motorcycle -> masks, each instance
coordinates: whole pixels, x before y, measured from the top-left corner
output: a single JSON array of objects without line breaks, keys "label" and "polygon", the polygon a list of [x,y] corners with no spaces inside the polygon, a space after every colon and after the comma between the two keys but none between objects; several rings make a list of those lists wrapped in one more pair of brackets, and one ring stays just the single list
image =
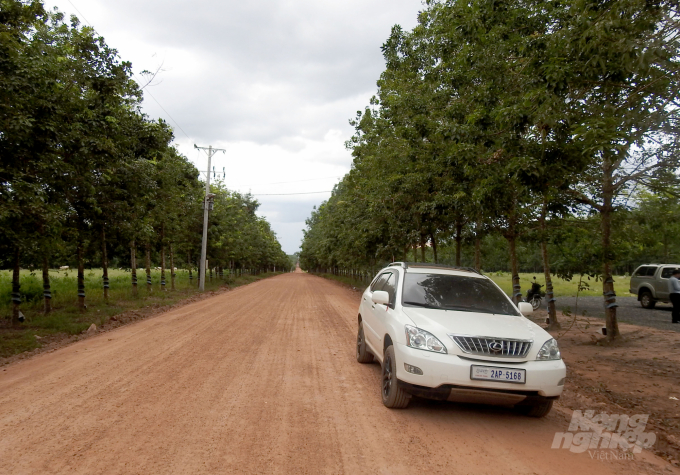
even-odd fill
[{"label": "motorcycle", "polygon": [[527,289],[526,301],[530,303],[535,311],[541,306],[542,299],[545,295],[545,293],[541,291],[542,285],[537,283],[534,277],[534,281],[531,287],[528,291]]}]

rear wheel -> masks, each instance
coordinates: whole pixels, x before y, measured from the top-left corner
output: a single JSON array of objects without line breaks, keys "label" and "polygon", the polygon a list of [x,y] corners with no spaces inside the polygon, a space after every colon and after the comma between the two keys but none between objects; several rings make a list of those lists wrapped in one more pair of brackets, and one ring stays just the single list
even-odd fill
[{"label": "rear wheel", "polygon": [[530,417],[541,418],[546,416],[552,409],[553,401],[551,400],[535,403],[531,405],[525,406],[519,406],[520,411],[525,415]]},{"label": "rear wheel", "polygon": [[651,309],[655,307],[656,302],[653,297],[650,291],[642,291],[640,294],[640,302],[642,307],[647,309]]},{"label": "rear wheel", "polygon": [[382,367],[381,388],[382,400],[384,405],[389,408],[406,408],[410,401],[411,396],[405,392],[399,387],[396,372],[396,360],[393,346],[390,346],[386,349]]},{"label": "rear wheel", "polygon": [[374,357],[368,350],[366,346],[363,329],[363,324],[359,322],[359,327],[357,336],[356,351],[356,358],[359,363],[365,364],[373,362]]}]

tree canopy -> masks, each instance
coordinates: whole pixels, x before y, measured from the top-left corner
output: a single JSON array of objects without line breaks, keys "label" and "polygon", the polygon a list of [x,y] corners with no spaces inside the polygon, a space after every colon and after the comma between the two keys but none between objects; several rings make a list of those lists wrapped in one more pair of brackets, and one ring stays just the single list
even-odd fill
[{"label": "tree canopy", "polygon": [[551,271],[550,254],[562,239],[573,239],[578,235],[557,230],[575,224],[591,229],[593,220],[599,221],[597,253],[586,269],[602,277],[609,338],[617,338],[616,303],[612,269],[617,262],[617,215],[629,208],[629,198],[644,189],[659,192],[677,184],[679,160],[678,143],[679,40],[677,3],[670,1],[617,0],[593,2],[585,0],[549,1],[428,0],[415,28],[407,32],[396,26],[383,46],[386,68],[377,83],[379,90],[367,108],[350,121],[356,132],[347,144],[354,157],[352,169],[337,186],[331,198],[314,211],[307,223],[300,260],[305,269],[329,268],[375,269],[378,264],[408,258],[425,260],[430,248],[435,262],[443,244],[455,243],[455,264],[461,265],[461,246],[464,239],[475,241],[475,267],[481,268],[481,244],[492,234],[507,240],[508,263],[514,280],[513,300],[520,300],[518,244],[529,239],[539,244],[548,288],[552,324],[557,326],[550,274],[575,271],[559,257]]}]

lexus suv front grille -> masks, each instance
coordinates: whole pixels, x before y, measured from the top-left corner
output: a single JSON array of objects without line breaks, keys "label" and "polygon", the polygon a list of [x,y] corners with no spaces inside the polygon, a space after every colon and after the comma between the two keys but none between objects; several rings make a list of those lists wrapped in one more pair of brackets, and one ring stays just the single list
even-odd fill
[{"label": "lexus suv front grille", "polygon": [[455,335],[449,335],[462,351],[469,354],[497,357],[524,358],[528,353],[532,344],[532,340],[521,340],[502,338],[498,338],[479,336]]}]

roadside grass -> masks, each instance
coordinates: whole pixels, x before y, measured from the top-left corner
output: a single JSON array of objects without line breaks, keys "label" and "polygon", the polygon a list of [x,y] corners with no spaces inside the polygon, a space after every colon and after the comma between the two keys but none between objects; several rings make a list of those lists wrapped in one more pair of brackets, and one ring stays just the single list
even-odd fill
[{"label": "roadside grass", "polygon": [[[85,330],[93,323],[99,327],[114,316],[130,310],[171,305],[198,293],[196,272],[191,281],[187,270],[176,269],[175,291],[170,290],[170,272],[166,271],[166,291],[160,289],[160,270],[151,270],[152,292],[146,291],[146,275],[143,269],[137,272],[138,284],[138,296],[133,295],[130,271],[115,269],[108,270],[110,285],[108,302],[103,298],[102,269],[86,269],[85,274],[86,311],[81,313],[77,306],[77,272],[73,269],[64,271],[50,270],[53,311],[44,315],[43,303],[42,273],[22,270],[20,278],[22,299],[21,310],[27,320],[18,326],[9,325],[11,314],[11,271],[0,271],[0,357],[7,357],[40,347],[41,339],[57,334],[75,335]],[[256,275],[226,276],[221,280],[214,274],[212,280],[206,278],[205,291],[215,290],[225,285],[236,287],[279,274],[278,272]]]},{"label": "roadside grass", "polygon": [[[556,298],[565,297],[576,297],[579,283],[579,275],[569,281],[553,276],[553,287]],[[510,273],[503,272],[484,273],[502,288],[501,289],[511,296],[512,290],[512,278]],[[595,296],[602,297],[602,281],[597,281],[593,278],[589,279],[585,275],[582,283],[589,287],[584,290],[580,290],[579,297]],[[346,276],[338,276],[331,274],[316,274],[322,277],[337,281],[347,285],[356,287],[362,291],[370,284],[366,282]],[[530,288],[535,276],[538,283],[544,286],[541,290],[545,291],[545,281],[543,274],[520,273],[520,281],[523,295],[526,295],[526,291]],[[634,296],[629,291],[630,276],[614,276],[615,288],[618,296]]]},{"label": "roadside grass", "polygon": [[[554,292],[556,298],[563,297],[576,297],[577,293],[580,276],[576,275],[572,280],[568,281],[557,277],[553,275],[552,279]],[[588,287],[578,293],[579,297],[586,297],[593,296],[602,297],[602,281],[583,276],[583,284]],[[512,277],[510,273],[504,272],[494,272],[492,273],[484,273],[489,277],[505,291],[510,296],[512,292]],[[541,290],[545,291],[545,280],[542,273],[520,273],[520,282],[523,295],[526,295],[526,290],[531,288],[534,275],[538,283],[544,286]],[[614,276],[614,284],[616,292],[618,296],[634,296],[629,293],[630,276]]]}]

